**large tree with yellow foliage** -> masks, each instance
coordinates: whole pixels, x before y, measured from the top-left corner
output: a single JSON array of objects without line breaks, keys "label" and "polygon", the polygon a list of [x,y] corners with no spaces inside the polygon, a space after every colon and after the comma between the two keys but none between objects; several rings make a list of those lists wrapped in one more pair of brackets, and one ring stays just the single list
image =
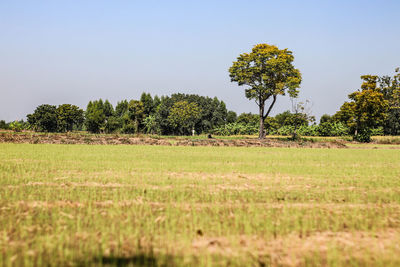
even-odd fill
[{"label": "large tree with yellow foliage", "polygon": [[[277,99],[277,95],[284,95],[287,93],[292,97],[297,97],[299,88],[301,81],[301,72],[293,66],[294,55],[287,49],[279,49],[277,46],[265,44],[259,44],[254,46],[251,52],[241,54],[229,69],[230,77],[232,82],[237,82],[239,86],[246,86],[245,92],[246,98],[255,100],[259,108],[259,118],[260,122],[259,133],[259,139],[265,138],[264,122],[270,113]],[[267,100],[271,100],[268,106],[266,104]]]}]

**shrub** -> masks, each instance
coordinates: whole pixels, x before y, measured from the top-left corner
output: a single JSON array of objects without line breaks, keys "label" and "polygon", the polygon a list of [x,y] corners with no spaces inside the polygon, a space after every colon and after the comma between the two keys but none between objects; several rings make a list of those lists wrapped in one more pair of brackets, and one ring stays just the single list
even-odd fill
[{"label": "shrub", "polygon": [[24,128],[24,127],[23,123],[18,121],[13,121],[15,122],[11,122],[9,125],[9,128],[15,132],[21,132]]},{"label": "shrub", "polygon": [[347,126],[340,122],[322,122],[318,127],[318,135],[323,136],[345,136],[349,134],[349,129]]},{"label": "shrub", "polygon": [[228,123],[223,126],[215,128],[210,132],[214,134],[219,135],[227,136],[232,135],[250,135],[257,134],[258,132],[258,126],[250,124],[236,123]]},{"label": "shrub", "polygon": [[9,128],[7,123],[3,120],[0,120],[0,129],[4,129],[7,130]]},{"label": "shrub", "polygon": [[371,129],[371,135],[374,136],[383,136],[384,134],[384,128],[382,127],[379,127]]},{"label": "shrub", "polygon": [[359,142],[367,143],[371,141],[371,136],[372,130],[370,128],[366,128],[361,130],[355,135],[354,134],[353,140]]}]

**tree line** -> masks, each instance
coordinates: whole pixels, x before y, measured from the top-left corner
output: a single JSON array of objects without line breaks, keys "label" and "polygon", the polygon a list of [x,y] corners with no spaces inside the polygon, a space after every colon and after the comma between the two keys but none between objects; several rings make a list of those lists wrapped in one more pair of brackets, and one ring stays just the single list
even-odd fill
[{"label": "tree line", "polygon": [[138,133],[168,135],[188,135],[194,132],[198,134],[211,132],[215,128],[235,121],[237,116],[235,112],[228,111],[224,102],[215,97],[213,98],[191,94],[184,94],[178,93],[167,96],[158,97],[157,95],[153,97],[148,93],[143,93],[139,100],[125,100],[119,101],[115,107],[107,100],[103,101],[102,99],[91,101],[88,103],[85,111],[77,106],[70,104],[63,104],[58,106],[46,104],[41,105],[36,108],[33,113],[27,115],[27,121],[14,122],[7,124],[3,121],[0,122],[0,128],[6,128],[17,130],[27,129],[42,132],[52,132],[85,131],[92,133],[115,133],[134,134]]},{"label": "tree line", "polygon": [[228,111],[224,102],[218,99],[191,94],[172,94],[171,96],[153,97],[148,93],[143,93],[139,100],[121,100],[115,107],[107,100],[101,99],[89,102],[85,111],[72,104],[65,104],[57,106],[45,104],[37,107],[33,113],[27,115],[27,121],[16,121],[8,124],[0,120],[0,128],[17,130],[26,129],[47,132],[65,132],[75,130],[85,130],[92,133],[142,133],[168,135],[189,135],[193,133],[211,133],[223,135],[244,134],[258,134],[261,140],[267,134],[289,135],[330,136],[352,135],[356,141],[369,142],[371,135],[400,135],[400,73],[398,68],[394,76],[361,75],[362,83],[360,89],[350,94],[348,99],[333,116],[325,114],[317,125],[314,117],[310,115],[304,103],[292,104],[292,109],[272,117],[270,114],[279,96],[289,95],[293,101],[298,95],[302,77],[301,72],[293,66],[294,57],[291,51],[266,44],[259,44],[254,46],[250,53],[242,53],[229,69],[230,78],[240,86],[245,86],[245,97],[255,101],[259,109],[259,114],[243,113],[238,116],[232,111]]}]

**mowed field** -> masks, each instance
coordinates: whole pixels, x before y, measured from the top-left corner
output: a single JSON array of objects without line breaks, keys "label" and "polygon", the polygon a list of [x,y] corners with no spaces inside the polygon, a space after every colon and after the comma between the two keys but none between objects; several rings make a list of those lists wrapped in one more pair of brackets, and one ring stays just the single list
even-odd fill
[{"label": "mowed field", "polygon": [[400,266],[400,149],[329,149],[230,147],[180,147],[166,146],[9,144],[1,143],[0,148],[0,266],[87,266],[110,265],[153,266],[290,266],[334,265],[359,266]]}]

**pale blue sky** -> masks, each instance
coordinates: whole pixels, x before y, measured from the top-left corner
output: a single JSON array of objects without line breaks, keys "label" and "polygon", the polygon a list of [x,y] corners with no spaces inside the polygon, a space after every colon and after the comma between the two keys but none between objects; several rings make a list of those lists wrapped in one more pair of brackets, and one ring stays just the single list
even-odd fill
[{"label": "pale blue sky", "polygon": [[[347,94],[360,87],[359,76],[365,74],[392,75],[396,67],[400,66],[400,0],[354,1],[232,1],[116,1],[24,1],[2,0],[0,4],[0,118],[8,121],[23,118],[37,106],[44,103],[53,104],[71,103],[85,108],[88,101],[100,98],[109,99],[113,104],[122,99],[137,99],[143,91],[161,95],[177,92],[216,96],[226,102],[228,108],[238,112],[257,112],[256,105],[244,97],[244,88],[230,82],[228,68],[240,53],[247,52],[257,43],[274,44],[281,48],[289,48],[295,54],[295,65],[303,74],[300,98],[311,100],[314,115],[333,114],[347,98]],[[291,108],[288,97],[279,97],[274,114]]]}]

